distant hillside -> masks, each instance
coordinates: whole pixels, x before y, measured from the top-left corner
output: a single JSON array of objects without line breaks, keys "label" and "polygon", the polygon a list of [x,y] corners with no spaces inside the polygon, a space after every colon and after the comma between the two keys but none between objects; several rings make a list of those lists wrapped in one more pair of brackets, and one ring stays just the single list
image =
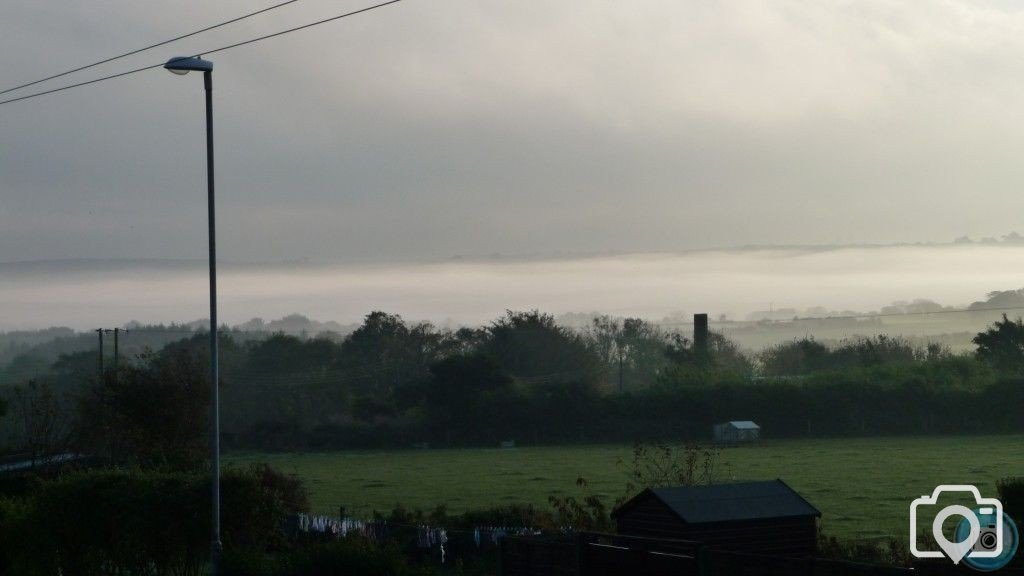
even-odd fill
[{"label": "distant hillside", "polygon": [[[98,366],[99,335],[93,331],[76,331],[63,326],[34,331],[22,331],[0,332],[0,386],[19,383],[47,372],[60,357],[81,354],[95,355]],[[303,337],[315,337],[322,334],[330,334],[342,337],[356,329],[358,325],[343,325],[333,321],[319,322],[299,314],[291,314],[280,319],[267,321],[257,318],[229,328],[236,340],[262,339],[277,332]],[[208,329],[208,320],[201,319],[181,324],[159,325],[147,325],[137,322],[131,322],[122,327],[119,335],[119,353],[129,358],[146,350],[157,350],[170,343],[204,332]],[[106,357],[113,356],[113,334],[107,331],[104,335],[104,352]]]}]

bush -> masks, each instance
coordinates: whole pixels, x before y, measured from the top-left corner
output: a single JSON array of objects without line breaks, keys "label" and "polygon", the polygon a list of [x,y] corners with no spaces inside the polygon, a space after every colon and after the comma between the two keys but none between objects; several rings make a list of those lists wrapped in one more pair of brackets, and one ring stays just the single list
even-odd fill
[{"label": "bush", "polygon": [[[198,473],[177,473],[131,470],[79,472],[45,483],[27,497],[8,500],[0,510],[0,566],[7,565],[11,574],[70,574],[83,575],[119,573],[171,574],[182,575],[200,574],[208,561],[210,526],[210,476]],[[246,471],[228,470],[221,475],[222,537],[226,550],[278,550],[284,543],[283,524],[287,514],[305,509],[305,495],[298,483],[265,466],[258,466]]]},{"label": "bush", "polygon": [[78,398],[78,450],[114,462],[152,468],[171,467],[182,469],[200,469],[204,466],[209,441],[207,433],[208,403],[210,384],[204,365],[199,358],[185,350],[170,348],[161,353],[140,355],[140,364],[122,366],[116,373],[110,371]]},{"label": "bush", "polygon": [[912,558],[908,550],[906,541],[896,538],[889,538],[881,542],[840,540],[832,536],[826,536],[819,531],[818,538],[818,557],[834,560],[895,566],[910,566]]},{"label": "bush", "polygon": [[1004,513],[1010,516],[1019,526],[1024,519],[1024,477],[1009,477],[997,481],[997,487],[999,498],[1003,505]]},{"label": "bush", "polygon": [[223,575],[228,576],[346,576],[350,575],[371,576],[418,576],[432,573],[428,568],[410,566],[401,550],[392,546],[379,546],[361,538],[350,538],[342,540],[309,544],[285,553],[270,555],[257,552],[238,550],[226,552],[223,561]]},{"label": "bush", "polygon": [[558,526],[551,511],[538,509],[531,505],[513,504],[486,509],[467,511],[460,515],[450,517],[447,525],[455,528],[467,530],[480,526],[502,526],[525,527],[550,530],[556,530]]}]

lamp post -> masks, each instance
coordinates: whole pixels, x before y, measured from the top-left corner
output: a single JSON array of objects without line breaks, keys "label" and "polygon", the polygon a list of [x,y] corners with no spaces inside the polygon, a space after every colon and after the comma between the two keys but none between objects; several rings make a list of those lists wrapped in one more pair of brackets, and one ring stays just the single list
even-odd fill
[{"label": "lamp post", "polygon": [[219,388],[216,266],[215,204],[214,183],[213,121],[212,114],[212,77],[213,63],[198,57],[176,57],[171,59],[163,66],[172,73],[183,75],[191,71],[203,71],[205,94],[207,162],[208,206],[209,287],[210,291],[210,365],[211,399],[212,517],[211,563],[213,576],[218,576],[220,572],[220,561],[222,546],[220,535],[220,501]]}]

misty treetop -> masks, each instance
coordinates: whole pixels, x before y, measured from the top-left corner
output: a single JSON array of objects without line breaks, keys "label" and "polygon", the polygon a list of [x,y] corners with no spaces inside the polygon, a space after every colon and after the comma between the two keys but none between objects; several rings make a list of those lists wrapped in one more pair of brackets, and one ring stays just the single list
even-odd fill
[{"label": "misty treetop", "polygon": [[[1024,307],[1024,288],[989,292],[985,298],[968,306],[966,310],[921,298],[894,302],[876,312],[838,310],[817,306],[802,309],[780,308],[751,314],[746,321],[729,319],[723,314],[717,316],[714,327],[751,358],[750,350],[761,350],[813,335],[815,340],[833,349],[845,339],[883,334],[901,334],[914,348],[936,342],[958,352],[974,349],[971,340],[981,326],[999,320],[999,309]],[[663,346],[678,326],[687,326],[691,317],[678,312],[654,322],[635,318],[614,318],[596,313],[566,313],[557,317],[557,326],[584,336],[600,358],[617,365],[612,380],[615,387],[630,388],[630,383],[653,381],[652,372],[664,369]],[[276,320],[253,319],[231,327],[221,326],[238,344],[264,340],[273,335],[289,335],[304,340],[314,337],[341,343],[358,328],[371,338],[386,336],[387,331],[417,330],[428,340],[437,333],[449,332],[458,337],[444,342],[465,348],[479,345],[483,336],[495,335],[485,326],[439,331],[429,324],[406,322],[388,325],[386,312],[376,312],[374,321],[351,324],[318,321],[295,313]],[[63,356],[81,355],[74,362],[84,367],[97,352],[96,330],[79,331],[58,327],[43,330],[0,332],[0,386],[18,384],[50,372],[54,362]],[[150,349],[158,349],[188,336],[205,332],[208,322],[202,319],[184,323],[145,325],[134,321],[124,325],[120,331],[120,356],[131,357]],[[113,336],[108,328],[104,343],[106,360],[113,360]],[[359,342],[353,341],[350,346],[360,347]],[[609,329],[617,335],[609,337]]]},{"label": "misty treetop", "polygon": [[1004,314],[1001,320],[985,331],[978,334],[973,340],[977,347],[976,355],[980,359],[992,365],[1002,373],[1015,376],[1021,376],[1024,372],[1024,326],[1021,319],[1011,320]]},{"label": "misty treetop", "polygon": [[[278,333],[259,339],[240,339],[233,330],[220,335],[224,437],[290,441],[294,434],[333,436],[338,430],[381,429],[386,443],[388,431],[424,427],[432,437],[455,442],[473,442],[499,434],[493,427],[495,416],[528,427],[531,412],[553,420],[587,407],[590,400],[618,389],[636,390],[651,386],[672,361],[665,353],[671,337],[643,320],[598,318],[591,329],[579,332],[558,325],[551,315],[536,311],[508,312],[484,327],[444,330],[427,323],[409,323],[397,315],[376,311],[367,315],[363,323],[343,338],[333,334],[308,337]],[[38,380],[47,399],[55,390],[65,410],[75,412],[76,440],[95,453],[128,455],[138,461],[184,461],[198,455],[201,438],[188,439],[173,431],[205,422],[204,366],[208,362],[207,335],[186,330],[184,337],[165,344],[157,351],[132,354],[123,350],[117,371],[108,356],[105,376],[97,382],[97,356],[88,351],[61,355]],[[146,426],[146,422],[161,423],[163,430]],[[179,330],[156,331],[165,337]]]},{"label": "misty treetop", "polygon": [[881,334],[873,337],[857,337],[845,339],[830,347],[809,336],[769,347],[757,355],[759,373],[764,376],[804,376],[816,373],[898,365],[908,365],[930,360],[938,360],[954,356],[948,349],[938,344],[930,343],[922,347],[914,344],[905,338]]},{"label": "misty treetop", "polygon": [[[587,329],[572,330],[558,324],[551,315],[533,311],[509,311],[485,326],[444,329],[375,310],[345,338],[334,334],[311,337],[282,334],[240,340],[232,331],[221,335],[222,423],[228,446],[273,449],[430,445],[492,445],[509,438],[524,443],[633,440],[648,437],[702,437],[716,420],[755,419],[774,435],[807,433],[845,413],[852,419],[846,430],[870,431],[862,413],[881,418],[884,410],[911,411],[913,394],[981,394],[1024,368],[1021,322],[1005,319],[977,336],[977,353],[957,355],[938,345],[920,346],[897,336],[858,337],[828,344],[809,338],[796,339],[751,355],[722,334],[710,333],[706,354],[694,348],[692,340],[639,319],[597,316]],[[45,376],[5,397],[17,400],[9,417],[1,419],[9,444],[38,447],[40,440],[18,430],[47,429],[45,417],[55,405],[75,425],[68,441],[91,453],[141,463],[179,463],[201,461],[206,407],[208,342],[206,334],[192,333],[155,351],[123,357],[117,371],[108,363],[103,380],[96,379],[96,356],[85,352],[60,356]],[[876,432],[904,430],[895,412]],[[908,399],[895,404],[877,403],[879,394]],[[921,421],[937,430],[934,416],[921,415]],[[937,399],[930,407],[947,405]]]}]

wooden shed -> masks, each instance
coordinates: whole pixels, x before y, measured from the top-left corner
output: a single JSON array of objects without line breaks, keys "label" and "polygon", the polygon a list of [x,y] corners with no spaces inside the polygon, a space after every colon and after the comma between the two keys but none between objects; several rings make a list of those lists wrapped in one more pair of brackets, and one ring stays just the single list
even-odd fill
[{"label": "wooden shed", "polygon": [[700,541],[705,544],[723,550],[791,556],[811,556],[816,552],[817,520],[822,513],[781,480],[771,481],[684,487],[648,488],[611,513],[619,534]]},{"label": "wooden shed", "polygon": [[760,427],[754,421],[731,421],[714,425],[713,428],[713,437],[715,442],[719,443],[734,444],[750,442],[754,442],[760,439]]}]

